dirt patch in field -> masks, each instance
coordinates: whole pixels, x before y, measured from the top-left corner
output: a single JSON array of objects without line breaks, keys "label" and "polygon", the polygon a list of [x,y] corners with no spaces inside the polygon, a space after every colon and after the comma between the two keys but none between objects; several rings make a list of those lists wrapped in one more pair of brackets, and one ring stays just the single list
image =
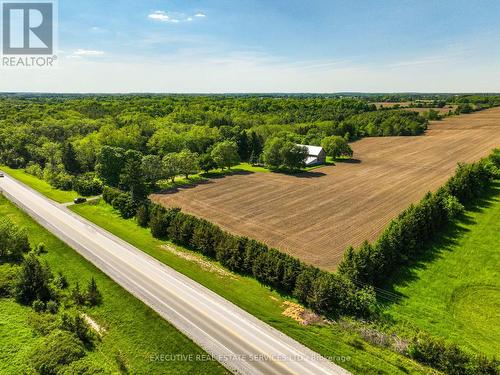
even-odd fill
[{"label": "dirt patch in field", "polygon": [[259,173],[229,176],[190,189],[180,189],[176,192],[153,195],[152,199],[165,205],[181,207],[184,211],[207,219],[234,233],[259,240],[310,263],[325,269],[334,270],[348,245],[358,246],[365,240],[374,240],[388,223],[410,204],[419,200],[429,191],[438,188],[452,175],[458,162],[471,162],[489,154],[492,149],[500,146],[500,107],[471,114],[451,117],[432,123],[424,136],[365,138],[352,144],[354,160],[347,162],[341,162],[296,176],[274,173]]},{"label": "dirt patch in field", "polygon": [[174,247],[170,245],[166,244],[161,246],[162,249],[166,250],[175,255],[183,259],[194,262],[199,265],[205,270],[211,272],[216,273],[221,276],[226,277],[230,277],[234,279],[234,275],[223,268],[216,265],[211,262],[193,254],[190,254],[186,252],[178,250]]},{"label": "dirt patch in field", "polygon": [[315,324],[322,323],[326,322],[324,318],[317,314],[312,311],[305,308],[301,305],[290,301],[285,301],[282,305],[286,308],[282,313],[282,315],[289,317],[293,319],[303,325]]},{"label": "dirt patch in field", "polygon": [[93,319],[88,315],[84,313],[81,314],[81,315],[85,321],[91,328],[93,330],[100,336],[101,336],[107,331],[101,326]]}]

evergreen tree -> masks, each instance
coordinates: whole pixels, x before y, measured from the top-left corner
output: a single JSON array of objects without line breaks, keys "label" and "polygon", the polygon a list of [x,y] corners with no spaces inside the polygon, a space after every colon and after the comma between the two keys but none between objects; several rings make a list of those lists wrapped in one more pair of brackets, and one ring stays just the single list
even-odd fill
[{"label": "evergreen tree", "polygon": [[74,287],[71,291],[71,297],[73,301],[76,305],[83,305],[85,302],[85,297],[82,292],[81,293],[80,287],[78,282],[77,281]]},{"label": "evergreen tree", "polygon": [[14,294],[18,302],[25,304],[30,304],[35,300],[46,302],[51,299],[53,293],[50,284],[52,277],[50,269],[47,265],[42,265],[36,256],[31,252],[23,261],[14,286]]},{"label": "evergreen tree", "polygon": [[98,288],[95,280],[93,276],[88,284],[87,289],[87,291],[85,297],[86,300],[89,305],[94,306],[100,304],[101,300],[102,300],[102,296]]},{"label": "evergreen tree", "polygon": [[80,165],[77,159],[77,155],[71,142],[63,143],[62,147],[61,160],[64,167],[67,172],[71,174],[76,174],[80,173],[81,169]]},{"label": "evergreen tree", "polygon": [[257,132],[252,131],[249,138],[251,153],[255,154],[254,155],[254,158],[258,159],[262,153],[264,146],[264,142],[263,138],[256,133]]},{"label": "evergreen tree", "polygon": [[144,200],[147,195],[144,176],[142,170],[142,155],[139,151],[133,150],[127,150],[125,154],[125,162],[120,178],[121,182],[130,192],[133,202],[139,202]]},{"label": "evergreen tree", "polygon": [[243,131],[239,134],[237,142],[238,148],[238,152],[239,156],[242,161],[248,161],[250,156],[250,153],[253,151],[251,147],[250,140],[246,132],[247,131]]}]

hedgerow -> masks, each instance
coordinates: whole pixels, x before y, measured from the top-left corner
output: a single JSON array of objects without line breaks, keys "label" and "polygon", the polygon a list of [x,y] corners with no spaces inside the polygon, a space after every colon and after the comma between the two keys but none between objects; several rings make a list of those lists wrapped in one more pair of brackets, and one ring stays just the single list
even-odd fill
[{"label": "hedgerow", "polygon": [[371,288],[360,289],[344,276],[324,271],[305,264],[297,259],[257,241],[244,237],[236,236],[224,231],[217,226],[205,220],[182,212],[177,208],[168,208],[152,203],[150,221],[150,227],[154,238],[169,239],[175,243],[188,247],[218,261],[232,271],[245,275],[252,276],[262,283],[294,297],[317,312],[332,316],[347,314],[359,316],[368,316],[372,311],[375,302],[374,293]]},{"label": "hedgerow", "polygon": [[439,189],[433,193],[428,193],[417,205],[412,205],[398,216],[382,233],[376,242],[372,244],[365,242],[356,251],[351,247],[345,252],[344,257],[338,268],[340,273],[355,282],[362,285],[367,284],[376,286],[383,284],[392,273],[422,255],[426,248],[426,244],[449,224],[463,211],[463,205],[471,204],[484,193],[494,179],[500,176],[499,150],[494,150],[490,156],[472,164],[459,164],[455,174]]},{"label": "hedgerow", "polygon": [[499,373],[498,367],[499,363],[496,359],[489,359],[481,355],[473,355],[466,352],[456,345],[447,343],[443,340],[434,338],[426,334],[420,334],[415,336],[409,346],[407,354],[410,358],[414,359],[419,362],[430,366],[439,370],[447,374],[460,375],[494,375]]}]

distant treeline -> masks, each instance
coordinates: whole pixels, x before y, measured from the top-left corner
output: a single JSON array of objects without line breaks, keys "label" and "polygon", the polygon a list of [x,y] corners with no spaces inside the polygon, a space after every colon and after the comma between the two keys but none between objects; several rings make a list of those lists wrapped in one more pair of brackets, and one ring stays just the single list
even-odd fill
[{"label": "distant treeline", "polygon": [[[360,98],[220,96],[132,96],[69,96],[12,97],[0,98],[0,163],[13,168],[24,168],[30,173],[49,182],[54,187],[65,190],[74,189],[82,195],[99,194],[102,188],[99,181],[107,183],[98,170],[106,158],[102,157],[110,147],[124,154],[130,150],[139,153],[149,161],[159,159],[172,166],[189,154],[195,162],[190,174],[219,167],[229,167],[240,162],[266,165],[271,168],[304,169],[304,153],[295,144],[321,145],[334,137],[340,137],[347,141],[367,136],[412,135],[421,134],[426,128],[427,120],[417,114],[401,110],[376,111],[376,106]],[[264,157],[264,150],[279,149],[280,157]],[[181,168],[168,168],[170,174]]]},{"label": "distant treeline", "polygon": [[382,233],[376,242],[372,244],[365,242],[356,250],[351,247],[345,252],[344,257],[338,268],[339,273],[350,279],[358,285],[382,286],[396,272],[421,256],[427,250],[429,242],[438,234],[462,212],[465,205],[471,204],[489,188],[493,179],[500,177],[500,150],[496,149],[490,156],[472,164],[459,164],[455,173],[443,186],[433,193],[428,193],[417,205],[411,205],[396,218],[389,225]]}]

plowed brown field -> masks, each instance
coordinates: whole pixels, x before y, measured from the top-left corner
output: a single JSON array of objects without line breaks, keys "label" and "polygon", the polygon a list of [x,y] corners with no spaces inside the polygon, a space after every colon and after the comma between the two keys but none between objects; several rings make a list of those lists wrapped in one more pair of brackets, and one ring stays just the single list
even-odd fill
[{"label": "plowed brown field", "polygon": [[500,107],[472,114],[448,118],[440,122],[433,122],[424,136],[404,137],[366,138],[352,144],[355,155],[355,161],[321,168],[299,176],[293,176],[275,173],[256,173],[244,175],[234,175],[211,180],[207,183],[173,192],[155,195],[153,199],[169,206],[177,206],[190,213],[207,219],[234,233],[257,239],[324,269],[334,270],[348,245],[358,245],[364,240],[374,240],[391,219],[395,217],[411,203],[420,200],[426,192],[441,186],[453,172],[458,162],[472,162],[486,155],[495,147],[500,147]]}]

